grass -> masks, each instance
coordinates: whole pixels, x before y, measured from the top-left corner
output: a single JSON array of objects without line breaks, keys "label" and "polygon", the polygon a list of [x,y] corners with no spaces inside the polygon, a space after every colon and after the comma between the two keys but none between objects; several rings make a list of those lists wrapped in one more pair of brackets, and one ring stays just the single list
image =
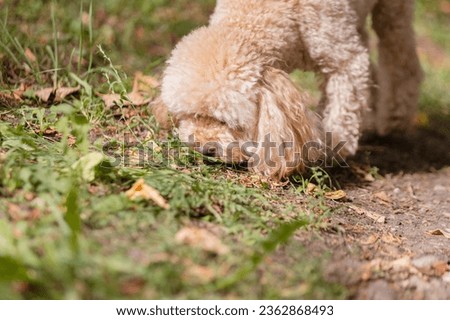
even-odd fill
[{"label": "grass", "polygon": [[441,118],[443,114],[447,119],[450,115],[450,90],[448,90],[448,84],[450,80],[450,44],[448,32],[448,28],[450,25],[450,15],[448,11],[448,4],[445,12],[445,1],[426,1],[422,0],[417,2],[416,28],[420,43],[424,43],[425,49],[421,51],[421,57],[426,77],[422,91],[421,102],[421,109],[434,117]]},{"label": "grass", "polygon": [[[330,185],[328,175],[318,170],[309,179],[298,177],[285,186],[275,185],[244,172],[218,164],[205,164],[205,159],[182,146],[175,137],[161,138],[158,128],[147,107],[128,105],[125,93],[132,89],[134,72],[140,71],[158,78],[165,58],[178,39],[195,27],[206,23],[215,1],[160,0],[154,1],[132,0],[125,5],[119,0],[108,0],[100,3],[85,1],[62,4],[56,1],[5,1],[1,3],[0,64],[2,69],[0,81],[0,298],[34,299],[195,298],[244,298],[248,299],[309,298],[347,298],[346,288],[325,280],[321,270],[326,254],[319,258],[309,258],[308,249],[291,239],[296,232],[312,232],[325,227],[333,210],[322,193]],[[450,68],[439,70],[430,63],[425,65],[429,75],[421,102],[424,111],[442,112],[450,108],[447,86]],[[184,227],[207,230],[211,242],[217,241],[229,250],[227,254],[205,249],[201,240],[189,245],[176,239]],[[165,209],[151,201],[130,199],[125,193],[140,178],[160,193],[171,208]],[[417,21],[420,34],[431,38],[448,55],[448,49],[440,41],[449,17],[440,15],[430,28],[424,18]],[[38,96],[39,88],[78,87],[79,91],[60,100],[43,101]],[[99,94],[117,93],[121,97],[117,107],[106,107]],[[308,88],[315,89],[314,78],[297,73],[294,79]],[[437,8],[420,1],[419,12],[436,15]],[[310,181],[321,186],[314,196],[307,196],[304,191]],[[13,99],[11,93],[18,89],[24,91],[22,100]]]}]

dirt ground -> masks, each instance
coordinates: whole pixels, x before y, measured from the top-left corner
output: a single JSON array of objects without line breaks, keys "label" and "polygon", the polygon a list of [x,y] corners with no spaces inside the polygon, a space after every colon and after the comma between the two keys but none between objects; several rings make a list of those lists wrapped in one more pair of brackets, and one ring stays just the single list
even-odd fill
[{"label": "dirt ground", "polygon": [[[420,129],[411,134],[383,139],[366,139],[352,165],[352,169],[339,171],[336,178],[348,195],[347,202],[334,205],[342,207],[332,218],[331,228],[313,236],[309,233],[303,233],[297,237],[313,252],[320,253],[331,251],[331,258],[325,267],[327,276],[331,280],[344,284],[350,289],[351,297],[357,299],[450,299],[450,141],[449,137],[450,123],[442,120],[433,122],[429,129]],[[358,168],[367,165],[378,167],[380,176],[374,181],[361,175]]]}]

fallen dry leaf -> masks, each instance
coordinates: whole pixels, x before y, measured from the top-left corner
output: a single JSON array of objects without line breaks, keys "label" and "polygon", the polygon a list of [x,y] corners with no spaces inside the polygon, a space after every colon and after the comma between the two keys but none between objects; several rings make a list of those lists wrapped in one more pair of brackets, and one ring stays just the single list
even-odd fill
[{"label": "fallen dry leaf", "polygon": [[229,248],[223,244],[221,240],[211,232],[205,229],[200,228],[196,227],[185,227],[179,230],[175,236],[175,239],[177,243],[194,247],[199,248],[207,252],[213,253],[219,255],[223,255],[229,253]]},{"label": "fallen dry leaf", "polygon": [[380,259],[380,258],[375,259],[365,264],[361,268],[361,280],[367,281],[375,277],[379,277],[381,271],[397,274],[411,274],[411,275],[420,273],[413,264],[409,256],[404,256],[392,261]]},{"label": "fallen dry leaf", "polygon": [[374,194],[374,195],[377,199],[382,201],[384,203],[391,203],[392,201],[390,197],[389,197],[385,191],[381,191]]},{"label": "fallen dry leaf", "polygon": [[46,89],[42,89],[35,92],[35,94],[38,98],[44,102],[48,102],[50,100],[52,93],[53,95],[54,89],[52,88],[44,88]]},{"label": "fallen dry leaf", "polygon": [[139,92],[132,91],[128,96],[128,97],[130,104],[137,106],[140,106],[148,104],[151,100],[149,97],[146,97]]},{"label": "fallen dry leaf", "polygon": [[19,205],[13,203],[9,203],[7,204],[8,208],[8,213],[11,218],[16,221],[21,220],[22,218],[22,210]]},{"label": "fallen dry leaf", "polygon": [[437,256],[431,255],[427,255],[414,259],[412,262],[415,268],[425,275],[430,276],[436,276],[440,277],[444,275],[449,269],[449,265],[448,265],[446,260],[442,260]]},{"label": "fallen dry leaf", "polygon": [[367,210],[353,205],[349,205],[349,209],[350,208],[354,211],[359,214],[365,215],[376,222],[382,224],[384,224],[386,219],[385,216],[383,216],[379,214],[372,211]]},{"label": "fallen dry leaf", "polygon": [[414,267],[412,265],[411,258],[407,256],[406,257],[402,257],[390,262],[387,262],[385,266],[384,265],[384,270],[391,270],[394,272],[404,272],[415,273]]},{"label": "fallen dry leaf", "polygon": [[136,72],[135,75],[132,92],[146,92],[151,95],[153,89],[157,89],[160,85],[159,81],[153,77],[148,75],[145,75],[141,72]]},{"label": "fallen dry leaf", "polygon": [[325,194],[325,198],[333,200],[342,200],[346,198],[347,196],[347,194],[342,190],[336,190],[338,191],[326,192]]},{"label": "fallen dry leaf", "polygon": [[22,207],[16,204],[12,203],[8,203],[7,208],[8,206],[8,213],[11,218],[15,221],[23,221],[27,220],[32,221],[39,220],[42,215],[41,210],[37,208],[30,208],[26,207],[22,208]]},{"label": "fallen dry leaf", "polygon": [[376,243],[379,239],[379,235],[375,234],[370,235],[367,239],[366,239],[360,242],[363,245],[371,245]]},{"label": "fallen dry leaf", "polygon": [[127,296],[130,296],[135,295],[142,291],[144,287],[146,282],[143,278],[135,277],[137,278],[132,278],[127,280],[121,284],[120,289],[121,293]]},{"label": "fallen dry leaf", "polygon": [[382,241],[389,244],[393,244],[398,245],[402,243],[403,241],[401,238],[389,232],[384,234],[383,234],[381,238]]},{"label": "fallen dry leaf", "polygon": [[67,139],[67,142],[68,146],[72,147],[73,146],[76,144],[76,137],[71,135],[69,135]]},{"label": "fallen dry leaf", "polygon": [[146,105],[150,103],[152,99],[154,89],[160,85],[158,81],[154,78],[152,76],[144,75],[140,72],[136,72],[133,87],[131,92],[124,95],[114,93],[108,94],[98,94],[104,102],[107,108],[110,108],[116,106],[141,106]]},{"label": "fallen dry leaf", "polygon": [[0,105],[2,106],[11,107],[15,107],[19,106],[19,105],[22,100],[19,96],[18,98],[14,93],[6,93],[0,92]]},{"label": "fallen dry leaf", "polygon": [[432,270],[434,271],[433,275],[436,276],[443,276],[449,270],[449,266],[447,262],[448,261],[439,261],[434,264],[433,263]]},{"label": "fallen dry leaf", "polygon": [[[120,95],[118,94],[98,94],[98,96],[100,96],[104,103],[107,108],[112,108],[110,107],[116,106],[120,103],[122,99]],[[128,102],[129,101],[124,101],[124,104]]]},{"label": "fallen dry leaf", "polygon": [[22,98],[23,93],[25,92],[27,88],[26,87],[22,82],[19,87],[11,92],[8,93],[4,92],[0,92],[0,105],[6,106],[9,107],[17,107],[23,101]]},{"label": "fallen dry leaf", "polygon": [[368,170],[366,170],[354,164],[351,167],[354,173],[364,181],[367,182],[374,182],[375,180],[375,178],[372,173]]},{"label": "fallen dry leaf", "polygon": [[412,197],[410,198],[417,199],[417,196],[416,196],[413,188],[411,184],[408,184],[407,186],[407,190],[409,194]]},{"label": "fallen dry leaf", "polygon": [[36,63],[37,59],[33,52],[28,48],[26,48],[24,52],[25,56],[27,57],[29,61],[34,63],[35,61]]},{"label": "fallen dry leaf", "polygon": [[57,88],[55,92],[55,102],[60,102],[62,101],[68,96],[78,92],[80,90],[80,86],[76,86],[78,87],[65,87]]},{"label": "fallen dry leaf", "polygon": [[150,103],[151,99],[143,96],[138,92],[132,92],[124,97],[119,94],[98,94],[101,98],[108,109],[115,106],[132,106],[130,105],[138,106],[142,106]]},{"label": "fallen dry leaf", "polygon": [[80,86],[76,86],[78,87],[62,87],[54,89],[55,88],[46,88],[38,90],[35,93],[36,97],[37,97],[42,101],[46,103],[58,102],[62,102],[66,97],[79,91],[80,90]]},{"label": "fallen dry leaf", "polygon": [[427,232],[430,235],[443,236],[448,239],[450,239],[450,230],[448,229],[443,230],[441,229],[437,229],[435,230],[431,230]]},{"label": "fallen dry leaf", "polygon": [[41,134],[44,136],[49,137],[58,136],[59,138],[62,136],[54,127],[50,127],[43,130],[40,129],[42,128],[37,128],[33,131],[37,134]]},{"label": "fallen dry leaf", "polygon": [[315,194],[313,193],[317,190],[318,186],[312,183],[308,183],[306,190],[306,194],[311,195]]},{"label": "fallen dry leaf", "polygon": [[139,179],[139,180],[135,182],[133,186],[125,193],[127,197],[131,200],[141,199],[150,200],[154,202],[159,206],[164,209],[169,209],[170,207],[166,200],[162,197],[158,191],[152,187],[147,185],[143,179]]},{"label": "fallen dry leaf", "polygon": [[215,272],[210,268],[192,263],[191,261],[186,267],[185,271],[183,272],[183,276],[186,280],[190,280],[190,282],[193,282],[197,284],[206,284],[211,282],[216,276]]}]

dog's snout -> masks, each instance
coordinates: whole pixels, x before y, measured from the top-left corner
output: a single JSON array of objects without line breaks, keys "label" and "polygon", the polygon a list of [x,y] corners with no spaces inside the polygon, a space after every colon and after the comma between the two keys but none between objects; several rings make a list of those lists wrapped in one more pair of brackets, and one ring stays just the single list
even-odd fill
[{"label": "dog's snout", "polygon": [[218,155],[218,150],[217,146],[213,145],[207,145],[202,147],[200,152],[204,155],[206,156],[213,157],[217,157]]}]

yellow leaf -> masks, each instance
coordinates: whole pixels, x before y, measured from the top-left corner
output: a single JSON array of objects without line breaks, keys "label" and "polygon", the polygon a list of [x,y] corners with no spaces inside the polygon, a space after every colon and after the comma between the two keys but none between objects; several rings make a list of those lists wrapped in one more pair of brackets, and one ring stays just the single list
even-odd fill
[{"label": "yellow leaf", "polygon": [[315,184],[311,183],[308,183],[306,190],[306,194],[310,195],[314,194],[314,193],[317,189],[318,188]]},{"label": "yellow leaf", "polygon": [[169,209],[170,207],[166,200],[162,197],[158,191],[152,187],[147,185],[143,179],[140,179],[125,193],[128,198],[133,201],[139,199],[151,200],[160,207],[164,209]]},{"label": "yellow leaf", "polygon": [[342,190],[336,190],[338,191],[334,191],[325,193],[325,197],[328,199],[335,200],[341,200],[346,198],[347,194]]}]

